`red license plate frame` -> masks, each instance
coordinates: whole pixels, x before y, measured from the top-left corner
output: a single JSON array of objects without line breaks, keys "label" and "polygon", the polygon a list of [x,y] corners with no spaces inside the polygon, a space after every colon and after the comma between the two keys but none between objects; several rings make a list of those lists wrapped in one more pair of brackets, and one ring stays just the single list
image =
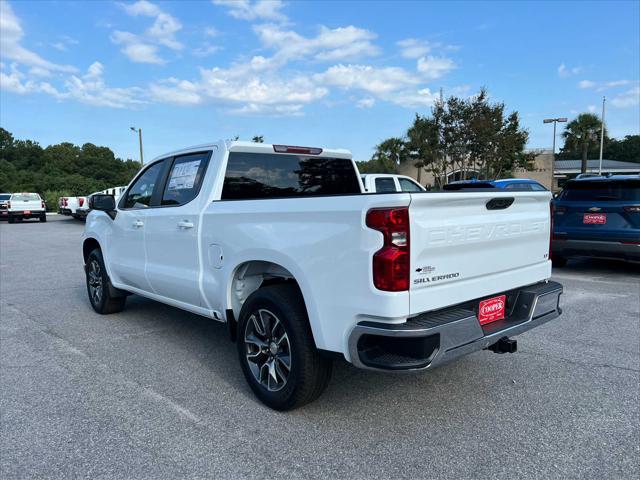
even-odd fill
[{"label": "red license plate frame", "polygon": [[583,216],[583,224],[601,225],[606,224],[606,213],[585,213]]},{"label": "red license plate frame", "polygon": [[31,211],[29,210],[25,210],[23,213],[23,214],[28,215],[32,214],[31,213]]},{"label": "red license plate frame", "polygon": [[506,304],[506,295],[502,295],[483,300],[479,303],[478,312],[478,319],[481,325],[485,325],[505,318]]}]

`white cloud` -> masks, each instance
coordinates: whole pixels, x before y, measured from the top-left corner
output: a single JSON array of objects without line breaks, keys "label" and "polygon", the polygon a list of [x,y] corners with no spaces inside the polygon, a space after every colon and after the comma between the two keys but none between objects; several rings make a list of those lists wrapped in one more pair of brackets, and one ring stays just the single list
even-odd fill
[{"label": "white cloud", "polygon": [[209,26],[211,27],[206,27],[204,30],[204,35],[207,37],[215,37],[219,35],[221,33],[214,27],[213,27]]},{"label": "white cloud", "polygon": [[152,98],[156,101],[189,105],[211,102],[225,104],[231,107],[234,112],[246,114],[256,113],[276,115],[299,114],[303,106],[324,97],[329,91],[324,87],[317,85],[309,78],[301,75],[279,77],[269,70],[269,60],[262,57],[254,57],[249,63],[235,64],[228,68],[200,69],[200,77],[196,82],[171,78],[151,85]]},{"label": "white cloud", "polygon": [[161,14],[162,12],[158,6],[146,0],[140,0],[130,4],[122,4],[122,7],[129,15],[134,16],[142,15],[144,16],[155,17]]},{"label": "white cloud", "polygon": [[212,0],[213,4],[227,8],[228,14],[235,18],[249,21],[258,20],[265,20],[283,22],[288,20],[286,16],[280,10],[284,7],[284,3],[280,0],[259,0],[255,1],[247,0]]},{"label": "white cloud", "polygon": [[105,68],[98,62],[94,62],[83,76],[72,75],[64,81],[64,90],[57,89],[49,83],[26,78],[14,64],[10,72],[0,71],[0,89],[23,95],[36,93],[47,94],[59,100],[75,100],[88,105],[118,108],[127,108],[145,103],[143,90],[135,87],[121,88],[114,88],[106,85],[102,76]]},{"label": "white cloud", "polygon": [[428,88],[419,88],[422,80],[414,74],[400,67],[389,67],[377,68],[366,65],[344,65],[340,64],[331,67],[324,72],[314,75],[314,79],[320,84],[334,86],[346,90],[360,90],[371,94],[380,99],[406,107],[427,106],[432,104],[436,97]]},{"label": "white cloud", "polygon": [[401,49],[401,55],[406,58],[415,59],[419,58],[424,56],[432,50],[431,45],[427,42],[422,40],[414,39],[410,38],[397,42],[397,46]]},{"label": "white cloud", "polygon": [[112,33],[111,39],[114,43],[122,46],[121,51],[132,61],[138,63],[163,64],[167,61],[159,55],[159,47],[163,46],[173,50],[180,50],[184,46],[176,39],[176,35],[182,28],[182,24],[174,17],[166,13],[156,5],[146,0],[140,0],[134,3],[121,5],[126,13],[132,16],[142,16],[154,18],[153,24],[142,34],[136,34],[126,31],[117,30]]},{"label": "white cloud", "polygon": [[346,65],[340,64],[328,68],[325,72],[314,75],[314,78],[321,83],[342,88],[347,90],[352,89],[360,89],[375,94],[383,94],[395,91],[402,88],[419,84],[419,80],[416,76],[405,70],[399,67],[389,67],[377,68],[366,65]]},{"label": "white cloud", "polygon": [[60,51],[67,51],[69,46],[73,45],[77,45],[79,42],[71,37],[65,35],[61,37],[57,42],[50,43],[50,46]]},{"label": "white cloud", "polygon": [[197,57],[202,58],[207,57],[215,53],[220,50],[220,47],[207,42],[197,48],[193,49],[192,54]]},{"label": "white cloud", "polygon": [[376,102],[374,98],[370,97],[366,97],[357,101],[356,106],[359,108],[372,108],[375,104]]},{"label": "white cloud", "polygon": [[342,27],[331,29],[321,25],[318,35],[314,37],[305,37],[291,30],[284,30],[275,25],[268,24],[254,27],[263,45],[276,51],[274,57],[280,62],[305,60],[332,61],[355,59],[363,57],[377,55],[380,50],[370,42],[377,36],[372,32],[352,26]]},{"label": "white cloud", "polygon": [[429,56],[418,59],[417,64],[417,69],[426,79],[436,79],[440,78],[456,67],[455,64],[450,58]]},{"label": "white cloud", "polygon": [[637,106],[640,104],[640,84],[631,89],[618,95],[613,98],[611,102],[613,106],[620,108],[625,108]]},{"label": "white cloud", "polygon": [[578,83],[578,87],[582,89],[587,89],[594,88],[596,85],[596,83],[592,81],[588,80],[583,80]]},{"label": "white cloud", "polygon": [[598,108],[594,105],[589,105],[587,108],[588,112],[593,113],[595,113],[597,109]]},{"label": "white cloud", "polygon": [[564,78],[579,74],[582,71],[582,67],[569,67],[563,63],[561,64],[560,64],[557,70],[559,76]]},{"label": "white cloud", "polygon": [[4,60],[11,60],[23,65],[44,69],[49,71],[66,72],[72,72],[76,70],[73,66],[56,64],[45,59],[36,53],[22,46],[21,44],[24,34],[21,24],[18,18],[14,13],[11,6],[8,1],[0,1],[0,49]]}]

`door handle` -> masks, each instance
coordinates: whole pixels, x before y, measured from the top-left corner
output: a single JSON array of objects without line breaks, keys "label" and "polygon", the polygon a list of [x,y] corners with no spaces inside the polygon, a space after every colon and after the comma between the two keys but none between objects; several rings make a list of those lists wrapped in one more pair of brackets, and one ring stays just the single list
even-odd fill
[{"label": "door handle", "polygon": [[194,226],[195,225],[191,222],[186,220],[182,221],[179,221],[177,225],[178,225],[179,228],[186,229],[193,228]]},{"label": "door handle", "polygon": [[143,222],[139,220],[135,220],[132,224],[133,227],[136,228],[140,228],[144,226],[144,222]]}]

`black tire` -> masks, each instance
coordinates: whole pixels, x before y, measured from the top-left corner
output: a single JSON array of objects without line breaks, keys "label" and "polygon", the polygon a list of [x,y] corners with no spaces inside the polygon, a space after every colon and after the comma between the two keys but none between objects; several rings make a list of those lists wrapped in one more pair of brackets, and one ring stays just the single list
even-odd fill
[{"label": "black tire", "polygon": [[[124,309],[126,301],[126,293],[113,287],[107,274],[100,248],[95,248],[89,255],[85,266],[87,290],[90,302],[94,310],[100,314],[108,314],[120,312]],[[99,287],[100,293],[96,293]]]},{"label": "black tire", "polygon": [[41,215],[39,219],[41,223],[42,222],[46,222],[47,221],[46,214],[42,214],[44,215]]},{"label": "black tire", "polygon": [[561,268],[566,266],[567,262],[567,258],[565,257],[558,256],[554,255],[552,258],[552,266],[554,267]]},{"label": "black tire", "polygon": [[14,216],[10,215],[8,217],[8,223],[12,224],[16,221],[15,220]]},{"label": "black tire", "polygon": [[[295,409],[318,398],[327,387],[332,372],[332,361],[320,355],[315,346],[305,306],[298,288],[293,285],[282,284],[264,287],[251,294],[244,304],[240,312],[236,339],[239,358],[243,373],[252,390],[263,403],[273,409],[283,411]],[[275,353],[268,347],[261,350],[254,342],[246,342],[246,335],[254,339],[251,335],[256,333],[254,318],[264,314],[274,329],[267,334],[274,339],[279,336],[281,341],[286,333],[286,352]],[[260,354],[272,359],[273,369],[273,378],[270,369],[267,365],[267,386],[257,377],[262,374],[264,365],[259,368],[257,359]],[[287,371],[280,358],[286,358],[287,350],[289,354],[289,370],[286,379],[280,374]],[[251,363],[248,358],[249,354],[257,360]],[[259,324],[264,327],[265,323],[261,319]],[[279,376],[282,386],[277,385]],[[275,344],[272,339],[267,345]],[[271,388],[272,377],[275,385]],[[270,315],[277,317],[274,321]]]}]

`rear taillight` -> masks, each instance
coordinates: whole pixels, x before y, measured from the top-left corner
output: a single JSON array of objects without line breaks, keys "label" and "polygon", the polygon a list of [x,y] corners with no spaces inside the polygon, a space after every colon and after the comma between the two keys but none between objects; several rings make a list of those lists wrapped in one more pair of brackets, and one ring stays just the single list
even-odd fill
[{"label": "rear taillight", "polygon": [[9,200],[7,203],[7,209],[10,209],[11,207],[11,203]]},{"label": "rear taillight", "polygon": [[376,288],[385,291],[404,291],[409,289],[410,265],[410,232],[408,207],[402,208],[381,208],[368,211],[366,219],[366,226],[382,233],[384,240],[382,248],[373,255],[373,281]]},{"label": "rear taillight", "polygon": [[79,206],[82,207],[84,203],[84,198],[80,197],[79,200]]},{"label": "rear taillight", "polygon": [[41,200],[41,208],[45,209],[46,207],[45,208],[45,204],[44,200]]},{"label": "rear taillight", "polygon": [[65,196],[62,200],[63,204],[63,206],[68,206],[68,200]]},{"label": "rear taillight", "polygon": [[640,213],[640,205],[629,205],[631,206],[626,206],[624,207],[624,211],[630,213]]}]

